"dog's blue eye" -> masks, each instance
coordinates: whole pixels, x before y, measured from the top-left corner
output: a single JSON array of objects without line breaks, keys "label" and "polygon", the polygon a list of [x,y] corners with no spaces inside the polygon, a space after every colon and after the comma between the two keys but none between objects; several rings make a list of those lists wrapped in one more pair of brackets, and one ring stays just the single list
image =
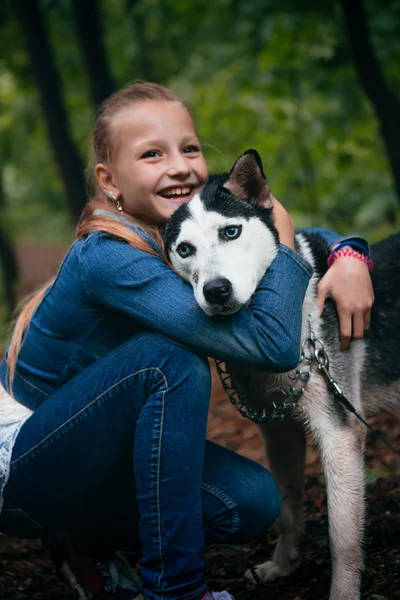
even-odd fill
[{"label": "dog's blue eye", "polygon": [[238,238],[241,234],[242,230],[242,226],[240,225],[233,225],[227,227],[222,230],[222,235],[223,239],[229,240],[233,240]]},{"label": "dog's blue eye", "polygon": [[183,242],[178,245],[176,250],[178,253],[182,258],[186,258],[190,256],[194,253],[194,247],[187,243]]}]

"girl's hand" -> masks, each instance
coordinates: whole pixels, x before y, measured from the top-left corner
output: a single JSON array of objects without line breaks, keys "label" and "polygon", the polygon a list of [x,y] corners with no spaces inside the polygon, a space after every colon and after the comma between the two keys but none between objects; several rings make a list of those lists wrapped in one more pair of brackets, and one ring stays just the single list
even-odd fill
[{"label": "girl's hand", "polygon": [[342,350],[348,347],[351,338],[358,339],[362,338],[365,330],[369,328],[372,305],[374,301],[374,294],[368,267],[358,258],[346,256],[337,258],[320,281],[318,287],[318,299],[319,309],[321,314],[327,297],[331,297],[335,302],[338,313],[340,325],[340,346]]},{"label": "girl's hand", "polygon": [[273,197],[273,205],[274,223],[279,235],[280,241],[282,243],[293,249],[294,249],[294,224],[289,214],[280,202]]}]

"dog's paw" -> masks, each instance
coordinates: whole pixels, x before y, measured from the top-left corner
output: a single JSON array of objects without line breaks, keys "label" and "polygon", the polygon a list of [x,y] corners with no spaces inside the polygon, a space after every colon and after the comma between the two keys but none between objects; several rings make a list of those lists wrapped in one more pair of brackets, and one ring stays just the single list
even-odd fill
[{"label": "dog's paw", "polygon": [[283,571],[274,561],[270,560],[258,565],[253,569],[248,569],[244,575],[247,580],[255,584],[260,582],[265,583],[270,583],[288,574]]}]

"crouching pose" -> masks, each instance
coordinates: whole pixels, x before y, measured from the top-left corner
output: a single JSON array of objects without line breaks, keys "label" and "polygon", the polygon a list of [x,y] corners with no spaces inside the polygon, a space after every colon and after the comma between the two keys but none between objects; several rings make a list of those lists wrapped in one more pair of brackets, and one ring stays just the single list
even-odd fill
[{"label": "crouching pose", "polygon": [[[134,84],[113,95],[102,107],[92,136],[96,195],[88,202],[77,229],[77,236],[54,279],[33,297],[21,314],[0,370],[0,479],[2,504],[0,531],[22,537],[58,536],[59,542],[54,555],[57,566],[82,599],[123,600],[138,598],[171,600],[229,598],[228,592],[210,592],[204,578],[202,553],[205,540],[242,543],[262,536],[279,515],[280,499],[273,477],[262,466],[205,440],[210,389],[209,356],[267,371],[287,371],[296,365],[299,352],[302,301],[312,272],[309,263],[293,250],[293,225],[285,210],[277,203],[274,212],[281,242],[277,256],[261,281],[253,304],[229,317],[211,319],[196,306],[191,285],[182,281],[165,259],[160,230],[177,208],[195,196],[207,180],[207,169],[188,108],[170,90],[154,84]],[[345,335],[351,335],[351,323],[363,318],[372,300],[368,271],[357,260],[334,264],[325,277],[325,291],[334,297],[343,317]],[[142,548],[140,589],[128,567],[114,551],[123,544]],[[350,289],[355,278],[357,292],[367,299],[355,312]],[[325,240],[331,245],[338,236],[325,231]]]}]

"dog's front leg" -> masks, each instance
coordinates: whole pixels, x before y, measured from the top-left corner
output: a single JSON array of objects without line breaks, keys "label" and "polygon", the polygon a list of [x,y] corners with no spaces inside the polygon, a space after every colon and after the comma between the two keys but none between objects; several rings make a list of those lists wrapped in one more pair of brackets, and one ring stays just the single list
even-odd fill
[{"label": "dog's front leg", "polygon": [[[290,574],[299,565],[299,547],[302,530],[302,518],[301,509],[304,475],[305,453],[305,435],[301,425],[288,417],[282,421],[260,426],[265,441],[268,458],[281,495],[282,507],[276,526],[279,534],[277,545],[271,560],[261,564],[256,567],[257,574],[263,582],[271,582],[282,576]],[[254,580],[250,571],[246,571],[246,577]]]},{"label": "dog's front leg", "polygon": [[364,468],[363,459],[364,433],[351,417],[348,426],[335,421],[335,416],[331,414],[326,414],[319,421],[317,430],[312,427],[320,449],[327,487],[330,541],[332,561],[332,578],[330,600],[359,600],[361,572],[363,567],[362,544],[365,508],[364,503]]}]

